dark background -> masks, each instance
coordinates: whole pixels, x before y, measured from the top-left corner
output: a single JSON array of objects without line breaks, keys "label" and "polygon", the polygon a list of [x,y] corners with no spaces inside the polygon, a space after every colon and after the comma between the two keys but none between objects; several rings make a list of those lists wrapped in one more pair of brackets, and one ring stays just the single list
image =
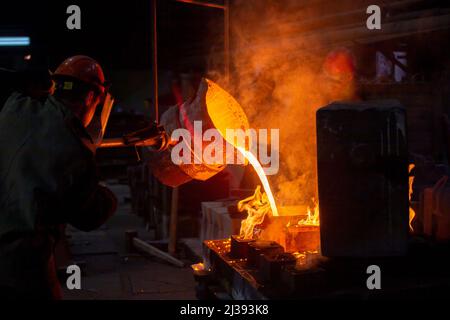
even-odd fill
[{"label": "dark background", "polygon": [[[116,107],[143,112],[144,99],[152,97],[152,72],[151,68],[152,54],[151,34],[152,30],[152,1],[144,0],[114,1],[61,1],[2,1],[0,5],[0,36],[30,36],[32,45],[28,47],[0,47],[0,67],[16,69],[22,67],[24,63],[23,56],[31,54],[33,63],[47,65],[52,72],[67,57],[78,54],[88,55],[99,61],[103,67],[107,78],[112,81],[112,91],[116,98]],[[207,57],[214,46],[220,53],[223,49],[223,12],[218,9],[205,8],[171,1],[158,1],[158,67],[160,74],[160,95],[168,94],[171,78],[180,73],[204,73],[207,66]],[[67,30],[66,21],[69,16],[66,12],[67,6],[77,4],[81,9],[81,30]]]}]

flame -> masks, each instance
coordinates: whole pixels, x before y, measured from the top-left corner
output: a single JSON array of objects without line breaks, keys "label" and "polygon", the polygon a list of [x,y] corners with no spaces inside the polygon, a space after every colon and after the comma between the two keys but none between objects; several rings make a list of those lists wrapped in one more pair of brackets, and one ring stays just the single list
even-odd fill
[{"label": "flame", "polygon": [[241,225],[240,233],[240,237],[244,239],[253,239],[257,237],[255,233],[255,227],[263,223],[264,219],[271,209],[268,200],[267,194],[261,191],[261,186],[257,186],[257,187],[253,195],[238,202],[238,210],[241,212],[246,211],[248,215],[246,219],[242,220]]},{"label": "flame", "polygon": [[[269,226],[269,224],[264,224],[264,221],[267,215],[273,216],[268,196],[266,193],[261,191],[261,186],[258,185],[253,195],[238,202],[237,207],[240,212],[246,211],[248,215],[246,219],[241,222],[240,237],[244,239],[250,239],[263,238],[267,240],[277,240],[282,246],[284,241],[280,241],[287,231],[287,227],[291,226],[291,221],[284,225],[275,224],[274,226]],[[305,218],[293,223],[296,225],[301,226],[319,226],[319,207],[317,202],[313,198],[314,208],[308,207]],[[261,227],[256,231],[256,227]]]},{"label": "flame", "polygon": [[[269,182],[258,159],[249,151],[242,147],[236,146],[236,150],[240,151],[253,167],[261,180],[265,192],[261,192],[261,186],[258,185],[253,195],[238,202],[238,210],[241,212],[246,211],[248,215],[246,219],[241,222],[240,237],[244,239],[253,239],[258,237],[258,235],[255,231],[255,227],[262,225],[267,214],[271,214],[273,216],[279,216],[278,210],[276,204],[275,199],[271,190]],[[306,226],[319,226],[319,206],[313,197],[314,208],[307,207],[307,217],[296,224]]]},{"label": "flame", "polygon": [[307,212],[307,216],[306,218],[299,221],[298,224],[299,225],[310,226],[318,226],[319,224],[319,208],[318,204],[315,200],[314,197],[312,200],[314,204],[314,207],[312,211],[310,207],[308,207]]},{"label": "flame", "polygon": [[261,165],[256,157],[249,151],[248,151],[241,147],[237,147],[237,150],[239,150],[254,168],[263,185],[265,193],[267,194],[267,198],[270,205],[270,208],[273,216],[278,216],[278,210],[276,206],[275,200],[272,192],[267,178]]},{"label": "flame", "polygon": [[[412,225],[412,222],[415,217],[415,212],[411,206],[411,198],[413,191],[413,185],[414,179],[415,177],[410,175],[409,178],[409,204],[410,202],[409,211],[409,227],[411,232],[415,230],[413,229]],[[409,175],[415,166],[414,164],[410,164],[409,167],[409,171],[408,169]]]},{"label": "flame", "polygon": [[205,270],[205,266],[204,263],[198,263],[196,264],[192,264],[191,267],[194,271],[203,271]]}]

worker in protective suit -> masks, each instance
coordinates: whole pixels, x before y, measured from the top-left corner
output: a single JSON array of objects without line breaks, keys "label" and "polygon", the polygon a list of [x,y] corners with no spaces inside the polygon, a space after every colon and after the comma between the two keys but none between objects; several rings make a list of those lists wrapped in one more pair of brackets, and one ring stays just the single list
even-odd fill
[{"label": "worker in protective suit", "polygon": [[116,198],[110,190],[99,184],[96,175],[94,158],[95,146],[86,129],[92,118],[97,106],[102,103],[106,94],[105,78],[101,67],[94,59],[84,56],[75,56],[64,61],[57,69],[52,76],[54,83],[54,93],[43,100],[32,97],[22,92],[15,92],[9,97],[0,113],[0,297],[14,299],[22,298],[55,299],[62,298],[61,289],[57,279],[53,255],[54,245],[60,237],[61,225],[70,224],[83,231],[88,231],[98,228],[112,215],[116,208]]}]

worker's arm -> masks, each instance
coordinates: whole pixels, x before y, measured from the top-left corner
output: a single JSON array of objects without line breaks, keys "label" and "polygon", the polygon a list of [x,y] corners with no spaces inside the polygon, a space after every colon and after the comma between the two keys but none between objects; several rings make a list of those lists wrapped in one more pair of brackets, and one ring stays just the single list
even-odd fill
[{"label": "worker's arm", "polygon": [[113,215],[117,207],[117,200],[114,194],[106,187],[99,183],[95,172],[95,168],[92,163],[88,169],[81,172],[77,170],[72,172],[72,182],[70,188],[66,191],[65,202],[67,204],[63,205],[66,211],[66,222],[83,231],[90,231],[99,228],[107,219]]},{"label": "worker's arm", "polygon": [[47,66],[29,63],[19,70],[11,70],[0,68],[0,110],[8,97],[15,91],[19,92],[34,99],[45,99],[48,95],[52,93],[53,87],[53,82]]},{"label": "worker's arm", "polygon": [[92,192],[91,194],[82,205],[79,212],[74,212],[69,218],[69,224],[83,231],[90,231],[98,228],[108,220],[114,213],[117,207],[117,201],[115,195],[106,187],[99,184]]}]

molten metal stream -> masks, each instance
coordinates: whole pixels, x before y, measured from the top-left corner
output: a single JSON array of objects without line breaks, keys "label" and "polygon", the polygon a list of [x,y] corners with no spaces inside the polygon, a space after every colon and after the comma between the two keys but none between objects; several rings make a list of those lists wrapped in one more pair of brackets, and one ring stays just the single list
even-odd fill
[{"label": "molten metal stream", "polygon": [[253,167],[258,175],[262,183],[264,190],[267,195],[273,216],[279,216],[278,211],[268,180],[261,165],[256,157],[249,151],[248,151],[241,147],[236,147],[250,163]]},{"label": "molten metal stream", "polygon": [[[411,232],[415,231],[414,230],[412,224],[412,222],[416,215],[414,210],[411,206],[411,198],[413,191],[414,176],[409,176],[409,219],[409,227]],[[410,164],[409,167],[409,175],[415,166],[414,164]]]}]

